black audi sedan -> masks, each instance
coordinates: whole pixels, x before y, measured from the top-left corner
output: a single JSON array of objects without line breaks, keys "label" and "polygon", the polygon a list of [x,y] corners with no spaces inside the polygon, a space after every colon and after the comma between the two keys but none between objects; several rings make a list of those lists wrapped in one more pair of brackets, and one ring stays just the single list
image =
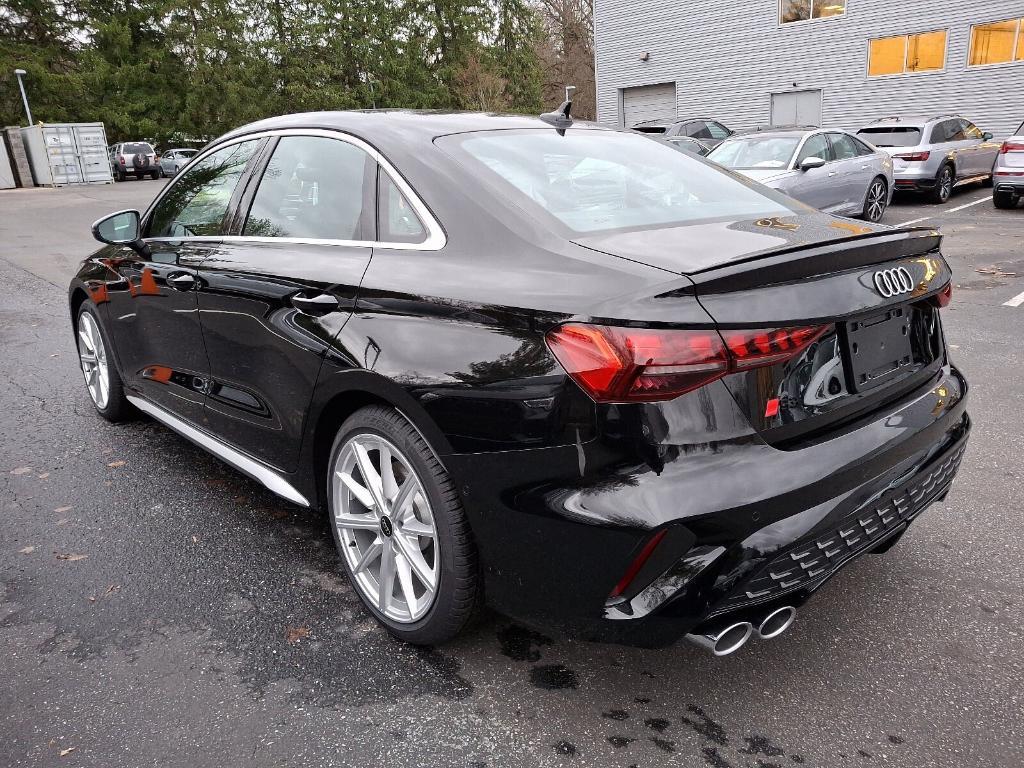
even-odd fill
[{"label": "black audi sedan", "polygon": [[70,308],[88,392],[100,416],[117,421],[142,411],[293,503],[327,513],[345,572],[367,608],[393,635],[412,643],[437,644],[459,634],[484,603],[531,624],[610,641],[663,647],[685,636],[719,655],[786,631],[800,606],[853,558],[890,549],[919,514],[947,493],[968,440],[967,383],[948,358],[940,311],[951,299],[951,274],[935,231],[871,225],[822,214],[721,168],[633,133],[571,120],[567,108],[555,118],[398,111],[299,113],[241,127],[206,146],[145,210],[113,213],[92,228],[105,246],[86,260],[70,285]]}]

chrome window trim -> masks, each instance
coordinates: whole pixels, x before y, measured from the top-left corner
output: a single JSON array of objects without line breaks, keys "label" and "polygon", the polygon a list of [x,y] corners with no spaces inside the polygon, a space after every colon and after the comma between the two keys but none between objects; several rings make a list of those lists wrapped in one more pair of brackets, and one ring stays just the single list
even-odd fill
[{"label": "chrome window trim", "polygon": [[307,136],[327,138],[346,142],[362,150],[375,160],[410,203],[427,231],[427,237],[421,243],[396,243],[380,241],[305,238],[297,237],[266,237],[239,235],[169,237],[146,238],[146,242],[250,242],[300,244],[376,248],[395,250],[438,251],[446,245],[447,239],[444,230],[429,209],[392,164],[376,149],[361,139],[338,129],[301,128],[267,130],[241,135],[203,150],[189,159],[188,164],[180,169],[174,180],[163,189],[144,212],[142,218],[144,223],[164,196],[191,166],[209,155],[226,147],[252,140],[284,136]]}]

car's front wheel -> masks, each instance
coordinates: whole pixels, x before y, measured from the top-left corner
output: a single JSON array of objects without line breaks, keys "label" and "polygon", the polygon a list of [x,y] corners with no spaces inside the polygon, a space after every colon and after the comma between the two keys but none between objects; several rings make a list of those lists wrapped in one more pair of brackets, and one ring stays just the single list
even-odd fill
[{"label": "car's front wheel", "polygon": [[868,189],[862,214],[862,218],[870,222],[875,223],[881,221],[887,207],[888,199],[888,187],[886,181],[880,177],[873,180]]},{"label": "car's front wheel", "polygon": [[125,396],[122,381],[110,353],[110,344],[101,326],[95,305],[87,300],[79,310],[77,321],[77,335],[76,339],[81,368],[89,395],[98,413],[106,419],[114,422],[126,420],[132,413],[132,407]]},{"label": "car's front wheel", "polygon": [[397,638],[415,644],[438,644],[455,637],[478,612],[482,593],[475,545],[456,488],[438,458],[417,430],[397,410],[375,405],[358,411],[346,420],[335,438],[328,467],[327,488],[333,535],[347,572],[361,600],[380,623]]}]

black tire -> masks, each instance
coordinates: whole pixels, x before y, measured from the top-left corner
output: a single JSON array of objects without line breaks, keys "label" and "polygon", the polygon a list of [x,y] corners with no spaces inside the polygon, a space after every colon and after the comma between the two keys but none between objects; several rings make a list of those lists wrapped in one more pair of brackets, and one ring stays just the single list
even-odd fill
[{"label": "black tire", "polygon": [[[888,202],[888,185],[886,179],[880,176],[873,179],[866,194],[864,206],[862,210],[861,218],[872,223],[877,223],[881,221],[887,208]],[[876,185],[880,185],[881,191],[880,210],[873,204]]]},{"label": "black tire", "polygon": [[931,202],[938,204],[944,204],[950,199],[955,181],[955,172],[953,166],[946,162],[940,169],[936,178],[936,184],[930,195]]},{"label": "black tire", "polygon": [[81,319],[84,314],[90,315],[101,337],[107,359],[107,374],[109,385],[109,390],[106,404],[102,408],[90,394],[90,399],[99,415],[110,422],[119,422],[128,420],[134,417],[136,412],[125,396],[123,384],[112,353],[113,347],[100,319],[96,306],[91,300],[87,300],[80,306],[76,321],[76,347],[82,355],[83,341],[78,334],[78,330],[81,326]]},{"label": "black tire", "polygon": [[[369,433],[386,439],[401,451],[416,473],[430,504],[438,541],[440,569],[434,601],[426,615],[412,623],[399,623],[382,614],[363,594],[341,549],[342,544],[337,527],[332,523],[331,527],[339,555],[355,591],[372,615],[396,638],[415,645],[435,645],[447,642],[459,634],[479,615],[482,605],[482,584],[476,547],[457,489],[446,471],[420,433],[396,410],[382,406],[370,406],[357,411],[343,423],[333,443],[328,467],[332,469],[343,446],[355,435]],[[337,502],[329,469],[327,479],[328,509],[332,522]]]},{"label": "black tire", "polygon": [[150,175],[152,180],[156,180],[160,178],[162,174],[158,167],[158,169],[153,171],[152,171]]},{"label": "black tire", "polygon": [[993,200],[994,206],[998,209],[1012,209],[1016,207],[1019,201],[1019,197],[1012,192],[998,191],[993,192]]},{"label": "black tire", "polygon": [[122,182],[126,181],[126,175],[124,171],[120,169],[118,169],[115,174],[115,180],[118,182]]}]

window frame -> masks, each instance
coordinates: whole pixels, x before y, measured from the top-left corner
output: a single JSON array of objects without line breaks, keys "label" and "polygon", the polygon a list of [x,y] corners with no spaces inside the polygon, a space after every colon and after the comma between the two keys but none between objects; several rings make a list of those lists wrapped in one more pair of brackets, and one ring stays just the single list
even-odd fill
[{"label": "window frame", "polygon": [[[277,143],[265,140],[254,152],[237,187],[242,190],[237,200],[233,199],[225,221],[227,234],[212,236],[200,236],[144,238],[146,242],[170,241],[175,242],[250,242],[325,245],[403,250],[437,251],[447,244],[447,236],[441,225],[422,199],[392,164],[375,148],[361,139],[340,129],[303,128],[267,129],[243,134],[205,148],[191,158],[188,163],[199,162],[208,155],[231,145],[251,140],[285,136],[316,136],[347,142],[365,151],[391,179],[407,199],[427,231],[427,238],[421,243],[390,243],[376,240],[358,241],[331,239],[250,236],[238,234],[237,223],[248,215],[248,205],[242,205],[258,186],[255,170],[263,168],[270,156],[267,148]],[[148,227],[150,215],[162,199],[181,177],[177,177],[161,190],[142,215],[142,232]],[[376,205],[376,189],[374,189],[374,209]]]},{"label": "window frame", "polygon": [[[1024,53],[1020,49],[1021,43],[1024,36],[1024,17],[995,19],[989,21],[970,24],[965,64],[967,69],[974,70],[995,67],[1006,67],[1016,65],[1024,65]],[[1017,25],[1014,38],[1014,47],[1009,61],[992,62],[983,64],[972,64],[971,60],[975,41],[975,30],[978,28],[1016,20]]]},{"label": "window frame", "polygon": [[[915,76],[923,76],[941,74],[946,72],[949,62],[950,28],[937,28],[902,34],[887,35],[869,38],[866,43],[865,77],[870,80]],[[910,47],[909,42],[910,38],[939,33],[944,33],[943,58],[942,67],[937,69],[917,70],[907,70]],[[880,40],[894,39],[902,37],[904,41],[903,68],[901,72],[897,72],[875,75],[871,75],[871,47],[873,42]]]},{"label": "window frame", "polygon": [[790,28],[796,26],[845,18],[848,13],[849,5],[852,0],[844,0],[844,11],[840,14],[835,14],[827,16],[813,17],[813,4],[815,0],[806,0],[812,14],[809,18],[791,21],[787,22],[783,20],[783,4],[786,0],[777,0],[777,4],[776,8],[777,24],[777,28]]}]

